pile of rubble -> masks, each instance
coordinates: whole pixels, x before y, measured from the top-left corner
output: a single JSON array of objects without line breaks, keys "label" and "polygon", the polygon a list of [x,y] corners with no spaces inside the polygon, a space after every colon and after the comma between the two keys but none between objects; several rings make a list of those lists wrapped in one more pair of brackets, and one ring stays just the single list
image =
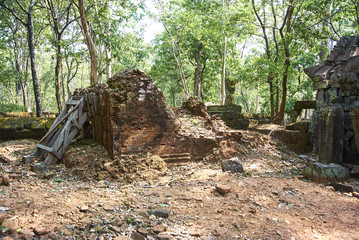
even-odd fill
[{"label": "pile of rubble", "polygon": [[[106,148],[113,160],[101,160],[101,154],[106,155],[103,149],[96,152],[102,153],[90,161],[86,156],[86,150],[69,150],[70,153],[65,155],[64,160],[65,164],[71,168],[77,168],[71,173],[86,177],[90,176],[99,179],[124,179],[130,182],[137,179],[150,178],[163,175],[166,171],[166,163],[179,164],[192,161],[209,161],[214,162],[247,154],[252,149],[262,148],[273,143],[268,136],[256,132],[232,130],[217,116],[211,116],[207,113],[206,106],[195,98],[189,98],[179,109],[173,109],[166,104],[163,94],[154,84],[151,78],[139,70],[134,70],[116,73],[107,83],[84,91],[95,92],[98,112],[94,117],[90,119],[94,130],[95,140]],[[151,170],[153,174],[145,174]],[[91,156],[97,155],[94,151]],[[85,152],[78,155],[81,151]]]}]

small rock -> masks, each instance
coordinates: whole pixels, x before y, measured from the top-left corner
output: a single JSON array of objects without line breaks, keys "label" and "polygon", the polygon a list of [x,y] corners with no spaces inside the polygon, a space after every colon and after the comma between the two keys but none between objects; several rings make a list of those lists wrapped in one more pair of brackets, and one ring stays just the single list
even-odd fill
[{"label": "small rock", "polygon": [[34,228],[33,231],[35,234],[35,235],[40,236],[42,236],[47,234],[51,231],[49,229],[41,228]]},{"label": "small rock", "polygon": [[110,183],[110,182],[106,180],[102,180],[98,182],[97,186],[103,188],[109,187]]},{"label": "small rock", "polygon": [[142,235],[141,234],[136,232],[132,232],[131,238],[134,240],[145,240],[146,238]]},{"label": "small rock", "polygon": [[346,192],[350,193],[355,191],[354,190],[352,186],[338,183],[330,183],[326,185],[334,187],[335,191]]},{"label": "small rock", "polygon": [[4,155],[0,154],[0,162],[3,163],[10,163],[10,160],[6,157]]},{"label": "small rock", "polygon": [[0,213],[3,213],[10,210],[12,209],[10,207],[6,207],[0,206]]},{"label": "small rock", "polygon": [[108,228],[112,231],[119,233],[123,232],[122,231],[120,227],[112,225],[109,225]]},{"label": "small rock", "polygon": [[306,155],[302,154],[297,157],[301,158],[303,160],[307,159],[309,157]]},{"label": "small rock", "polygon": [[41,163],[36,163],[31,166],[31,170],[34,172],[40,172],[44,171],[47,167],[46,168],[45,164]]},{"label": "small rock", "polygon": [[81,213],[82,212],[86,212],[90,209],[89,208],[87,205],[83,205],[79,207]]},{"label": "small rock", "polygon": [[222,194],[226,194],[230,192],[231,188],[231,187],[225,185],[217,184],[215,188],[216,188],[216,191]]},{"label": "small rock", "polygon": [[19,227],[17,219],[11,218],[10,219],[6,219],[2,222],[1,226],[8,229],[12,232],[15,232]]},{"label": "small rock", "polygon": [[22,229],[19,233],[23,235],[22,238],[23,239],[28,240],[32,240],[34,237],[35,236],[34,232],[29,229]]},{"label": "small rock", "polygon": [[229,171],[237,173],[244,173],[244,170],[242,165],[238,158],[239,157],[235,157],[230,159],[224,160],[221,161],[222,171]]},{"label": "small rock", "polygon": [[66,228],[70,230],[74,230],[75,228],[75,226],[73,225],[66,225]]},{"label": "small rock", "polygon": [[359,178],[359,165],[358,165],[354,167],[351,171],[350,175],[353,177]]},{"label": "small rock", "polygon": [[4,236],[6,237],[2,238],[2,240],[13,240],[15,239],[9,236]]},{"label": "small rock", "polygon": [[55,177],[56,173],[53,171],[49,171],[51,172],[46,172],[43,176],[43,178],[48,179],[53,179],[51,178]]},{"label": "small rock", "polygon": [[155,232],[157,234],[161,232],[165,232],[166,230],[166,226],[163,224],[159,224],[161,225],[158,225],[152,228],[153,232]]},{"label": "small rock", "polygon": [[123,221],[120,217],[116,216],[111,222],[111,224],[117,226],[121,226],[123,223]]},{"label": "small rock", "polygon": [[4,214],[0,214],[0,226],[6,218],[6,215]]},{"label": "small rock", "polygon": [[126,223],[124,224],[120,227],[123,232],[127,232],[129,230],[130,226]]},{"label": "small rock", "polygon": [[165,233],[162,233],[158,234],[157,238],[159,239],[157,240],[171,240],[172,238],[173,237],[169,234],[164,232]]},{"label": "small rock", "polygon": [[25,155],[27,156],[23,156],[22,160],[24,164],[29,165],[33,163],[33,158],[35,158],[31,155]]},{"label": "small rock", "polygon": [[188,232],[191,236],[198,237],[199,237],[201,236],[201,232],[197,229],[192,229],[194,228],[190,229],[189,228]]},{"label": "small rock", "polygon": [[119,236],[117,237],[116,237],[112,240],[130,240],[132,239],[126,236]]},{"label": "small rock", "polygon": [[148,233],[148,231],[144,228],[142,227],[138,229],[137,232],[146,237]]},{"label": "small rock", "polygon": [[158,209],[158,210],[149,211],[148,213],[151,215],[158,216],[156,217],[168,218],[169,214],[168,211],[162,209]]},{"label": "small rock", "polygon": [[113,206],[109,205],[104,205],[103,208],[105,211],[114,211],[115,209]]},{"label": "small rock", "polygon": [[2,177],[2,179],[1,183],[6,186],[9,186],[10,184],[10,179],[8,174],[4,174]]},{"label": "small rock", "polygon": [[53,231],[49,233],[49,238],[53,240],[60,240],[61,238],[61,236],[56,232]]}]

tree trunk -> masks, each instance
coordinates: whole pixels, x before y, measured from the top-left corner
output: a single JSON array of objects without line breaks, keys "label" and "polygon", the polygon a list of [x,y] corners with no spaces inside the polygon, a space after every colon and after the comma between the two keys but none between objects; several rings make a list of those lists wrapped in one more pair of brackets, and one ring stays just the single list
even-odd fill
[{"label": "tree trunk", "polygon": [[111,66],[112,68],[111,63],[111,51],[109,49],[105,48],[106,58],[107,63],[106,70],[107,79],[108,79],[112,76],[111,71],[112,71]]},{"label": "tree trunk", "polygon": [[279,104],[280,94],[279,85],[279,81],[277,77],[276,80],[276,98],[275,111],[275,115],[277,115],[279,110]]},{"label": "tree trunk", "polygon": [[56,46],[57,51],[56,54],[56,59],[55,78],[55,88],[56,94],[55,92],[57,103],[58,112],[61,112],[62,110],[62,101],[60,91],[61,86],[60,79],[61,67],[62,61],[61,52],[60,39],[57,39]]},{"label": "tree trunk", "polygon": [[175,97],[175,91],[173,87],[171,87],[171,94],[172,106],[176,106]]},{"label": "tree trunk", "polygon": [[202,65],[200,59],[201,61],[201,53],[202,45],[199,41],[196,45],[197,48],[195,52],[195,62],[196,64],[194,76],[194,97],[196,97],[200,100],[201,100],[202,94],[201,86],[202,82]]},{"label": "tree trunk", "polygon": [[267,79],[270,89],[270,101],[271,117],[271,121],[273,121],[275,116],[274,113],[274,94],[273,79],[272,77],[268,75]]},{"label": "tree trunk", "polygon": [[259,84],[257,84],[257,88],[255,102],[255,106],[254,113],[257,114],[258,114],[259,106]]},{"label": "tree trunk", "polygon": [[272,123],[279,124],[283,121],[285,112],[286,99],[287,93],[287,87],[288,73],[291,62],[290,61],[290,48],[289,50],[290,37],[289,35],[291,31],[291,22],[294,9],[293,2],[293,0],[289,0],[289,5],[287,10],[286,19],[285,26],[286,24],[286,31],[285,35],[283,32],[284,24],[283,25],[279,32],[284,44],[284,51],[285,59],[283,76],[282,81],[282,95],[281,104],[279,112],[277,116]]},{"label": "tree trunk", "polygon": [[87,23],[84,6],[83,0],[79,0],[78,3],[79,1],[78,7],[81,20],[82,30],[83,35],[87,44],[90,56],[91,64],[91,70],[90,77],[91,85],[93,85],[97,84],[97,54],[95,45],[92,38],[90,34],[89,27]]},{"label": "tree trunk", "polygon": [[225,35],[224,37],[223,55],[222,61],[222,65],[221,82],[221,105],[223,105],[225,104],[226,94],[225,80],[226,62],[226,54],[227,40]]},{"label": "tree trunk", "polygon": [[34,1],[31,1],[29,8],[28,17],[27,29],[28,31],[28,41],[30,56],[31,67],[31,71],[33,83],[34,92],[36,107],[36,113],[37,117],[41,117],[42,115],[42,105],[40,91],[39,81],[37,76],[36,65],[35,47],[34,40],[34,36],[33,15],[33,11]]}]

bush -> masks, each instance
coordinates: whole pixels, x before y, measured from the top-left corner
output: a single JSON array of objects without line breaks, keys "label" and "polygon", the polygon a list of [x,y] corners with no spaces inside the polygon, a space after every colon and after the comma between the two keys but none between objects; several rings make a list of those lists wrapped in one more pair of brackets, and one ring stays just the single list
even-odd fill
[{"label": "bush", "polygon": [[6,104],[0,103],[0,112],[25,112],[26,110],[24,106],[23,105],[15,104]]}]

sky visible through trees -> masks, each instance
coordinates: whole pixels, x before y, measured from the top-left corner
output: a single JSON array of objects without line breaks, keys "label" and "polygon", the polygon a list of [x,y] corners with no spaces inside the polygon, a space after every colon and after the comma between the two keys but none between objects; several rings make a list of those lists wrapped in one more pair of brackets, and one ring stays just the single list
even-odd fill
[{"label": "sky visible through trees", "polygon": [[358,35],[359,26],[359,0],[204,0],[49,0],[0,0],[0,111],[35,111],[39,117],[44,112],[57,112],[61,110],[65,101],[75,89],[106,82],[107,78],[121,70],[139,68],[151,75],[156,83],[163,91],[169,104],[177,106],[188,97],[193,96],[205,102],[213,102],[217,104],[240,104],[244,112],[265,114],[270,116],[274,122],[281,123],[285,113],[290,111],[296,100],[314,100],[311,82],[302,70],[323,61],[339,38],[346,35]]}]

